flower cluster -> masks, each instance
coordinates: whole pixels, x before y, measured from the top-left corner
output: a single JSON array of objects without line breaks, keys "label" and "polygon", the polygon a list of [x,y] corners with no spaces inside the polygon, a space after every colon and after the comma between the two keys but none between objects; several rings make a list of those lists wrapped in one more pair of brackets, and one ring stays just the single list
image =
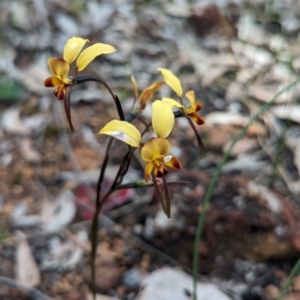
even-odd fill
[{"label": "flower cluster", "polygon": [[[133,125],[126,121],[113,120],[109,122],[100,130],[99,134],[105,134],[113,137],[126,143],[130,146],[140,149],[142,158],[146,163],[144,173],[144,177],[147,182],[151,179],[156,190],[156,194],[162,204],[164,210],[169,217],[170,213],[169,201],[165,202],[169,192],[165,191],[165,198],[162,194],[156,182],[158,178],[162,178],[163,182],[166,183],[165,178],[168,172],[168,168],[172,168],[178,170],[182,169],[179,159],[170,153],[171,146],[167,138],[170,134],[174,126],[175,120],[173,109],[176,108],[182,112],[182,115],[195,121],[196,124],[200,125],[204,123],[204,118],[197,113],[201,108],[201,104],[195,101],[195,94],[193,90],[186,92],[185,96],[188,100],[190,105],[186,107],[182,104],[183,100],[182,98],[183,92],[180,80],[169,70],[163,68],[159,68],[165,83],[178,95],[179,102],[171,98],[163,98],[160,100],[155,100],[152,104],[152,128],[156,137],[150,139],[142,144],[142,136],[138,129]],[[131,76],[134,87],[135,96],[139,101],[139,108],[141,112],[153,96],[154,92],[164,83],[159,82],[155,82],[144,90],[139,98],[138,96],[136,80]],[[167,184],[163,184],[163,189],[167,189]]]},{"label": "flower cluster", "polygon": [[[63,57],[52,57],[47,61],[52,75],[44,80],[45,87],[55,88],[54,94],[58,100],[63,100],[66,116],[71,132],[75,131],[71,120],[70,105],[71,87],[85,82],[92,81],[102,84],[110,94],[116,106],[120,119],[110,120],[98,133],[109,136],[105,155],[98,179],[95,210],[92,221],[90,234],[91,242],[91,284],[94,299],[96,295],[96,277],[95,260],[97,251],[97,240],[98,218],[104,203],[109,199],[111,194],[120,189],[154,186],[154,194],[160,203],[165,214],[170,217],[171,198],[166,178],[170,168],[176,171],[182,168],[180,161],[176,156],[172,155],[171,145],[168,139],[173,129],[176,119],[182,117],[186,118],[194,132],[200,152],[204,147],[195,125],[200,125],[204,123],[203,117],[198,113],[201,108],[201,104],[195,100],[195,93],[192,89],[184,93],[181,82],[170,70],[163,68],[158,68],[163,80],[154,82],[139,93],[136,79],[130,75],[133,84],[134,98],[133,109],[126,115],[123,110],[122,104],[117,95],[113,92],[108,83],[95,76],[83,76],[78,74],[99,55],[112,53],[117,50],[111,45],[97,43],[83,50],[88,40],[78,37],[73,37],[67,41],[63,53]],[[128,145],[128,150],[124,155],[112,184],[102,192],[102,186],[109,161],[111,148],[115,139],[120,140]],[[122,181],[128,170],[133,153],[141,156],[144,168],[144,180],[123,184]],[[152,116],[151,121],[145,122],[140,115],[159,89],[165,84],[176,94],[175,98],[163,97],[152,101]],[[142,133],[131,122],[135,119],[140,120],[146,127]],[[148,138],[143,134],[152,128],[152,137]],[[73,74],[70,70],[75,61],[75,69]]]},{"label": "flower cluster", "polygon": [[[200,150],[203,145],[192,120],[199,125],[204,123],[203,117],[197,113],[201,108],[201,104],[195,100],[195,91],[189,90],[184,95],[181,82],[178,77],[169,70],[164,68],[157,69],[161,74],[163,80],[155,82],[146,88],[139,94],[136,80],[131,74],[130,76],[133,86],[135,99],[134,103],[137,102],[137,108],[131,112],[131,117],[126,119],[123,112],[122,106],[118,98],[109,88],[108,84],[92,76],[78,77],[77,74],[84,69],[93,60],[99,55],[112,53],[117,50],[110,45],[97,43],[81,51],[89,40],[77,37],[73,37],[66,43],[63,54],[63,58],[57,57],[50,58],[48,62],[49,67],[54,76],[48,77],[43,84],[47,87],[55,87],[54,94],[58,100],[64,100],[66,113],[71,130],[74,131],[70,114],[70,101],[68,93],[69,88],[73,85],[88,81],[97,81],[105,85],[113,97],[118,109],[120,120],[111,120],[100,130],[99,134],[105,134],[122,141],[130,146],[129,154],[139,148],[142,160],[145,162],[144,179],[146,184],[152,183],[155,189],[155,192],[166,214],[170,217],[170,202],[167,183],[165,178],[168,173],[168,169],[180,170],[182,167],[179,159],[170,153],[171,146],[168,138],[172,131],[177,117],[183,117],[187,118],[196,135]],[[178,99],[165,97],[153,101],[152,106],[152,120],[147,128],[151,127],[155,136],[145,141],[143,135],[134,125],[130,123],[138,114],[142,112],[153,97],[163,84],[168,85],[174,92]],[[122,177],[126,172],[120,171],[112,189],[120,188]],[[70,66],[76,59],[76,65],[74,75],[70,76]],[[124,166],[120,166],[120,170],[125,169],[129,162],[124,161]],[[189,104],[186,107],[185,102]]]}]

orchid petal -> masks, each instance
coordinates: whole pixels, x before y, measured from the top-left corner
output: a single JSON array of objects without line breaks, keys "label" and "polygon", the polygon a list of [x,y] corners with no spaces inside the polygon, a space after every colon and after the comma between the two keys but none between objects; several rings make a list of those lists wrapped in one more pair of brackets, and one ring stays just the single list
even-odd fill
[{"label": "orchid petal", "polygon": [[125,121],[113,120],[109,122],[100,130],[99,134],[104,134],[109,135],[128,144],[129,145],[135,147],[139,147],[140,145],[141,139],[141,135],[137,128],[133,125]]},{"label": "orchid petal", "polygon": [[173,128],[174,124],[174,115],[172,109],[172,105],[168,103],[165,103],[159,100],[156,100],[152,105],[152,126],[154,131],[157,135],[158,137],[163,138],[167,137],[169,135]]},{"label": "orchid petal", "polygon": [[163,97],[161,101],[165,103],[168,103],[172,105],[172,107],[180,107],[178,108],[185,107],[177,101],[171,98],[167,98]]},{"label": "orchid petal", "polygon": [[189,102],[190,102],[191,106],[194,106],[195,102],[195,92],[192,90],[189,91],[185,93],[186,98],[188,98]]},{"label": "orchid petal", "polygon": [[170,148],[170,144],[166,139],[160,138],[152,138],[142,147],[141,152],[141,156],[144,161],[149,162],[162,157],[166,156],[168,153]]},{"label": "orchid petal", "polygon": [[165,156],[163,160],[165,166],[180,170],[182,168],[180,163],[178,159],[174,156],[170,155],[166,156]]},{"label": "orchid petal", "polygon": [[154,166],[154,164],[150,161],[146,166],[145,168],[144,175],[145,180],[148,181],[149,179],[149,177],[152,173]]},{"label": "orchid petal", "polygon": [[69,64],[63,58],[59,58],[53,57],[48,60],[48,64],[50,71],[60,79],[62,80],[66,77],[68,76],[70,68]]},{"label": "orchid petal", "polygon": [[183,92],[182,89],[181,83],[178,77],[171,72],[170,70],[163,68],[158,68],[158,69],[161,73],[164,80],[167,85],[171,87],[174,92],[181,98]]},{"label": "orchid petal", "polygon": [[70,39],[69,39],[66,44],[64,48],[63,58],[70,64],[76,59],[84,46],[89,40],[78,37],[74,37]]},{"label": "orchid petal", "polygon": [[193,120],[197,125],[201,125],[205,123],[205,119],[201,116],[198,114],[194,112],[187,115],[189,116],[189,117],[193,119]]},{"label": "orchid petal", "polygon": [[63,83],[66,85],[72,85],[73,84],[73,80],[67,77],[66,76],[63,80]]},{"label": "orchid petal", "polygon": [[54,94],[58,100],[64,100],[65,98],[66,93],[66,89],[64,85],[61,86],[56,88],[54,92]]},{"label": "orchid petal", "polygon": [[98,56],[102,54],[107,54],[115,52],[116,50],[113,46],[106,44],[97,43],[93,45],[84,50],[79,56],[76,63],[77,71],[81,71],[86,68],[86,66]]},{"label": "orchid petal", "polygon": [[62,85],[63,83],[63,81],[59,78],[55,76],[53,76],[46,78],[44,81],[44,86],[47,87],[58,87]]},{"label": "orchid petal", "polygon": [[168,173],[168,169],[162,165],[161,165],[158,167],[154,168],[154,176],[157,177],[162,177],[167,175]]},{"label": "orchid petal", "polygon": [[153,94],[165,83],[163,82],[155,82],[149,86],[146,89],[145,88],[141,94],[139,101],[140,101],[140,106],[141,110],[143,110],[148,102],[150,101],[153,96]]}]

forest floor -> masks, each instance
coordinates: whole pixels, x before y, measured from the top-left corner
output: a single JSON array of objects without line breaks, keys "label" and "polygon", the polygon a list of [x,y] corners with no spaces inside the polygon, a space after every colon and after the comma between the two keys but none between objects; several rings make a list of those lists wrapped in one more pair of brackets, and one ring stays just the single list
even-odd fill
[{"label": "forest floor", "polygon": [[[128,71],[135,75],[140,91],[156,80],[162,80],[158,67],[168,68],[181,79],[184,91],[193,89],[202,105],[201,114],[207,122],[197,128],[205,146],[205,153],[199,157],[194,131],[184,122],[178,121],[169,138],[173,150],[184,168],[179,172],[172,172],[168,178],[172,194],[171,219],[167,218],[153,195],[153,188],[127,189],[114,193],[105,206],[99,221],[99,242],[96,261],[98,299],[151,299],[142,288],[144,279],[155,271],[168,267],[191,274],[196,227],[206,191],[219,162],[235,137],[257,111],[278,92],[297,79],[300,68],[299,34],[300,30],[300,4],[296,1],[225,0],[221,1],[145,1],[119,0],[107,1],[59,0],[37,1],[3,0],[0,5],[1,36],[0,57],[0,299],[15,299],[68,299],[73,300],[90,299],[90,251],[89,232],[95,205],[96,185],[104,156],[107,137],[97,134],[104,124],[117,116],[114,104],[106,90],[94,82],[72,88],[71,113],[76,133],[70,134],[62,103],[56,99],[51,88],[45,88],[42,81],[49,76],[47,61],[49,57],[62,55],[64,45],[69,38],[76,36],[88,38],[91,43],[101,42],[113,45],[118,52],[98,58],[83,72],[100,77],[109,84],[120,99],[126,114],[130,112],[134,94]],[[200,281],[212,283],[231,299],[244,300],[274,300],[300,255],[299,197],[300,193],[300,116],[299,85],[296,84],[278,98],[268,111],[250,125],[246,133],[235,146],[220,176],[207,210],[203,235],[199,250]],[[126,148],[120,141],[112,147],[104,187],[110,185]],[[134,157],[125,181],[131,182],[143,179],[143,169]],[[296,276],[283,299],[300,299],[300,277]],[[163,87],[156,97],[174,97],[169,87]],[[150,119],[148,107],[143,114],[144,119]],[[188,291],[183,299],[190,299]]]}]

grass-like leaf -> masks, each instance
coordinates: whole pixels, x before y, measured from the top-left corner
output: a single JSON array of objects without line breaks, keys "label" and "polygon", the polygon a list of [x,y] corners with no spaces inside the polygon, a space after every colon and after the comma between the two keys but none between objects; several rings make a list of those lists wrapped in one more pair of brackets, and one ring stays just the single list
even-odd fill
[{"label": "grass-like leaf", "polygon": [[[204,198],[203,203],[203,208],[199,216],[197,226],[195,238],[193,257],[193,300],[197,300],[197,284],[199,269],[199,260],[198,251],[201,241],[201,237],[206,216],[207,206],[210,201],[212,194],[221,172],[224,165],[227,161],[233,148],[238,141],[244,136],[248,129],[251,124],[259,118],[261,114],[262,114],[269,109],[280,95],[292,88],[300,82],[300,78],[298,78],[275,94],[273,98],[263,105],[261,107],[251,118],[247,124],[243,127],[239,133],[232,142],[230,148],[227,150],[213,175]],[[289,277],[298,271],[300,267],[300,260],[299,260],[292,271]],[[284,285],[283,290],[287,289]],[[283,294],[282,290],[279,294]],[[275,299],[280,300],[282,297],[280,298]],[[294,272],[294,268],[296,271]]]}]

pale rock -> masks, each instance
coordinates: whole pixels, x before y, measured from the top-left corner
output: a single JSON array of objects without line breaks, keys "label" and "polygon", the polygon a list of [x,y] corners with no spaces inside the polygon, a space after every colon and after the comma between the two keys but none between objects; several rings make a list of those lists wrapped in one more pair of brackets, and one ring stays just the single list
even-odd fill
[{"label": "pale rock", "polygon": [[[144,287],[135,300],[188,300],[192,298],[188,294],[193,295],[193,278],[189,275],[180,270],[165,267],[155,271],[150,274],[142,280],[142,286]],[[197,285],[197,300],[229,300],[231,299],[214,285],[210,283],[200,283],[200,281]]]}]

